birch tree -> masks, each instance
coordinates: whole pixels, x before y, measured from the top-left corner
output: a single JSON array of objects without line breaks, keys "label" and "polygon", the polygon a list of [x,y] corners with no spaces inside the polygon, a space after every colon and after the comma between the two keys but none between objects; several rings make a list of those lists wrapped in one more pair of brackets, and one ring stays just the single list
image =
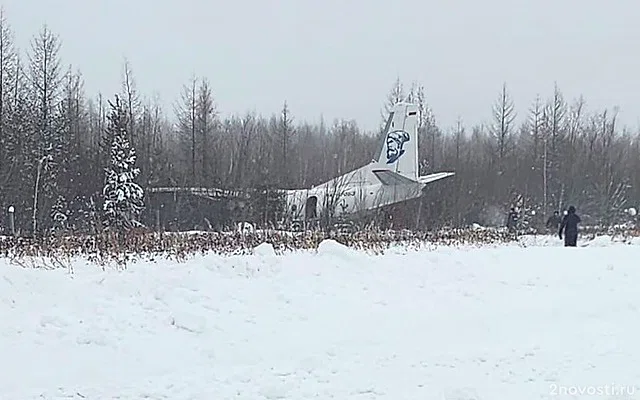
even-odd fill
[{"label": "birch tree", "polygon": [[[45,24],[31,42],[31,50],[29,54],[30,84],[31,97],[30,102],[32,106],[34,127],[37,140],[31,159],[35,179],[33,209],[33,233],[37,234],[37,219],[47,217],[52,205],[59,195],[57,185],[57,172],[65,153],[65,132],[66,128],[58,107],[61,101],[61,85],[63,76],[60,69],[59,51],[61,44],[57,35],[53,34]],[[40,204],[45,212],[38,218],[38,208]],[[38,196],[41,190],[44,196]]]}]

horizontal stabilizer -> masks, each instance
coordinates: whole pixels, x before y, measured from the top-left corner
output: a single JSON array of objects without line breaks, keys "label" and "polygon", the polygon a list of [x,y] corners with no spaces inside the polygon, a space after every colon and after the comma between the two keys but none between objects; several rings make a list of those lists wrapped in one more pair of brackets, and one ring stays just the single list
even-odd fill
[{"label": "horizontal stabilizer", "polygon": [[435,173],[424,176],[420,176],[418,179],[419,183],[423,184],[427,184],[435,181],[455,175],[455,173],[453,172],[437,172],[439,173]]},{"label": "horizontal stabilizer", "polygon": [[380,181],[384,185],[403,185],[412,184],[414,185],[419,183],[410,179],[405,176],[387,169],[379,169],[372,171]]}]

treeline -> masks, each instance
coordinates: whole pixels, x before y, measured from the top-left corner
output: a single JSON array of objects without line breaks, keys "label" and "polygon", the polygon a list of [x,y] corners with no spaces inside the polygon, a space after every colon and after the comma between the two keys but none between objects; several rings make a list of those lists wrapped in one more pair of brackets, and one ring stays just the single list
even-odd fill
[{"label": "treeline", "polygon": [[[640,151],[638,135],[616,125],[616,109],[587,112],[584,99],[566,101],[559,88],[547,96],[533,100],[525,122],[516,126],[514,104],[505,85],[499,92],[495,104],[487,107],[488,124],[466,127],[461,120],[455,127],[440,127],[429,107],[425,90],[419,83],[407,87],[398,79],[385,100],[381,93],[382,113],[397,101],[409,100],[420,104],[419,151],[421,174],[446,170],[456,171],[456,177],[435,183],[422,199],[389,210],[397,226],[424,228],[446,225],[501,224],[511,204],[527,210],[531,223],[541,223],[551,211],[573,203],[582,215],[598,223],[611,223],[625,218],[624,209],[637,205],[640,197]],[[122,89],[118,95],[126,115],[128,140],[136,152],[137,182],[145,191],[144,223],[154,225],[158,216],[148,188],[160,186],[187,186],[231,188],[271,187],[291,188],[311,186],[360,166],[376,157],[381,147],[381,132],[364,132],[354,120],[312,123],[295,119],[295,106],[283,102],[282,113],[266,116],[250,112],[238,115],[221,115],[216,102],[215,83],[198,76],[184,84],[183,92],[172,110],[164,110],[157,98],[146,97],[137,90],[132,66],[125,60],[122,67]],[[14,206],[16,227],[24,233],[35,229],[43,234],[55,229],[88,232],[95,230],[94,221],[103,214],[105,171],[109,167],[111,146],[105,141],[110,103],[117,94],[95,95],[84,93],[82,73],[71,67],[64,67],[59,55],[62,40],[45,26],[33,37],[30,48],[22,54],[14,45],[12,31],[3,14],[0,19],[0,207],[0,227],[6,231],[8,206]],[[228,207],[208,205],[202,200],[172,216],[174,226],[190,229],[204,219],[211,221],[233,221]]]}]

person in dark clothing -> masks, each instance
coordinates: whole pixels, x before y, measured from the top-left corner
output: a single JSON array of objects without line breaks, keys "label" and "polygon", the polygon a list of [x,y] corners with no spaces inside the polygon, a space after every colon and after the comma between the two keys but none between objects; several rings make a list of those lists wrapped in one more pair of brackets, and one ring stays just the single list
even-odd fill
[{"label": "person in dark clothing", "polygon": [[557,230],[560,226],[561,220],[559,216],[559,212],[557,211],[558,210],[554,211],[553,215],[549,217],[546,223],[546,227],[549,229]]},{"label": "person in dark clothing", "polygon": [[578,229],[578,225],[581,221],[580,217],[576,214],[576,210],[574,206],[570,206],[567,211],[567,213],[562,220],[559,230],[559,236],[561,240],[564,232],[564,243],[565,247],[576,247],[577,243]]},{"label": "person in dark clothing", "polygon": [[517,232],[518,215],[514,207],[511,207],[510,211],[507,218],[507,222],[506,225],[509,233],[514,234],[518,233]]}]

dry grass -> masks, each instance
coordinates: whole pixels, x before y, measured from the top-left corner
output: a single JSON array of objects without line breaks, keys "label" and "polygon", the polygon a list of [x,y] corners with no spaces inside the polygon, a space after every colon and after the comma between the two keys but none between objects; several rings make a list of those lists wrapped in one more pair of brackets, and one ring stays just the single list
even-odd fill
[{"label": "dry grass", "polygon": [[[122,235],[110,234],[49,237],[35,241],[27,239],[6,237],[0,241],[0,255],[11,260],[15,264],[27,267],[50,268],[70,267],[72,258],[81,257],[102,266],[113,265],[123,268],[130,262],[136,260],[145,260],[170,259],[181,262],[199,254],[215,253],[221,255],[250,254],[256,246],[262,243],[271,243],[279,254],[291,251],[316,249],[324,239],[333,239],[345,245],[356,249],[379,254],[393,246],[400,244],[412,248],[430,248],[442,246],[484,246],[515,241],[514,237],[501,229],[444,229],[436,232],[386,231],[367,231],[348,234],[326,233],[318,231],[299,233],[272,231],[263,231],[247,233],[236,232],[158,233],[146,231],[135,231]],[[601,234],[609,234],[613,236],[638,236],[638,231],[628,228],[604,229],[596,228],[584,228],[582,235],[591,237]]]}]

